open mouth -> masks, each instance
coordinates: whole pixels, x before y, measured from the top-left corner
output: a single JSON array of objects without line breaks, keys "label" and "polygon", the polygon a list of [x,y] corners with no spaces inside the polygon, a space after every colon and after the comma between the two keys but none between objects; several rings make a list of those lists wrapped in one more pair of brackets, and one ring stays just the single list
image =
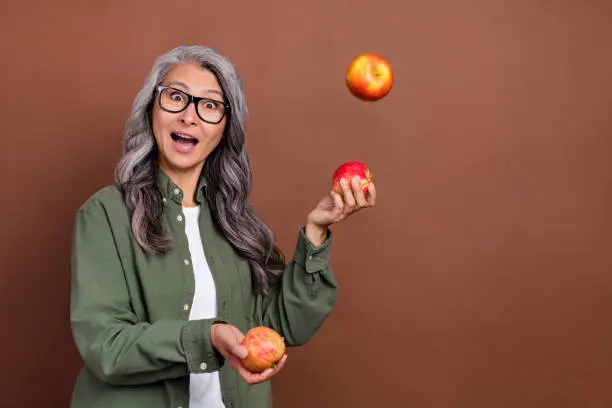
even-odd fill
[{"label": "open mouth", "polygon": [[172,134],[171,132],[171,137],[175,143],[177,143],[186,147],[188,146],[191,147],[195,146],[198,142],[198,140],[192,136],[180,133],[173,132]]}]

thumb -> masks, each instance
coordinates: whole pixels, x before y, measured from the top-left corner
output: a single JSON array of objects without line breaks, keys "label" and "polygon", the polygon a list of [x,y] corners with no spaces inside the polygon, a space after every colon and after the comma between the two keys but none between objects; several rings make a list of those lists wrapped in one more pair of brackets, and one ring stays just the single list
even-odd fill
[{"label": "thumb", "polygon": [[245,347],[240,344],[240,343],[236,342],[229,345],[228,346],[229,352],[235,356],[241,359],[245,358],[246,357],[248,353]]}]

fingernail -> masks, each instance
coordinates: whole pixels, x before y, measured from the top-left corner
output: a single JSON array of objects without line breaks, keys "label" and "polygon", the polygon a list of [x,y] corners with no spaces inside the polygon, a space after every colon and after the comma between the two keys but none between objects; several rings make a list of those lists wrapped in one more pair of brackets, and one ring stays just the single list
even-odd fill
[{"label": "fingernail", "polygon": [[343,178],[342,177],[341,181],[340,181],[342,186],[346,186],[347,184],[346,180]]}]

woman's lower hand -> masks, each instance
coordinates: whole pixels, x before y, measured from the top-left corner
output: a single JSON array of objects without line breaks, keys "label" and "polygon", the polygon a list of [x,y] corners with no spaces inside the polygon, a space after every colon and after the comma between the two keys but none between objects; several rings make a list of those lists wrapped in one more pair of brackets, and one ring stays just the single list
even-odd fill
[{"label": "woman's lower hand", "polygon": [[329,195],[323,198],[311,212],[308,216],[305,230],[306,234],[311,241],[317,245],[323,242],[328,227],[332,224],[337,223],[345,219],[352,214],[362,209],[374,206],[376,201],[376,192],[373,181],[370,184],[365,195],[359,184],[359,177],[357,176],[351,180],[350,185],[341,180],[341,187],[343,190],[343,196],[332,190]]},{"label": "woman's lower hand", "polygon": [[245,336],[238,328],[230,324],[218,323],[211,326],[211,337],[213,346],[218,350],[225,359],[239,374],[247,384],[256,384],[268,380],[279,372],[283,367],[288,355],[284,355],[275,368],[268,369],[261,373],[253,373],[247,370],[240,361],[247,356],[247,350],[241,344]]}]

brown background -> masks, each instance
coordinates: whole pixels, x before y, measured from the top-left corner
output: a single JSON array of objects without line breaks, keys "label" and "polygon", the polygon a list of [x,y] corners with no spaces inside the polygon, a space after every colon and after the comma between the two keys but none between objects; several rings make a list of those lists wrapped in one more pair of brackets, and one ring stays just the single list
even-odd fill
[{"label": "brown background", "polygon": [[[326,192],[333,167],[346,160],[361,159],[371,166],[377,178],[379,205],[338,226],[332,262],[342,288],[336,310],[312,342],[291,352],[290,364],[274,383],[279,407],[356,407],[477,408],[612,407],[612,161],[609,154],[612,147],[612,7],[609,1],[560,1],[342,0],[218,2],[202,1],[48,1],[2,2],[0,150],[2,170],[0,311],[2,407],[66,407],[80,362],[69,332],[69,244],[75,210],[92,192],[110,182],[120,150],[121,132],[133,99],[155,57],[177,45],[192,42],[216,47],[235,62],[245,82],[250,112],[249,146],[255,178],[252,203],[272,226],[285,252],[292,252],[297,231],[311,206]],[[388,98],[372,105],[352,98],[344,86],[344,71],[354,57],[363,51],[379,52],[394,65],[396,84]]]}]

